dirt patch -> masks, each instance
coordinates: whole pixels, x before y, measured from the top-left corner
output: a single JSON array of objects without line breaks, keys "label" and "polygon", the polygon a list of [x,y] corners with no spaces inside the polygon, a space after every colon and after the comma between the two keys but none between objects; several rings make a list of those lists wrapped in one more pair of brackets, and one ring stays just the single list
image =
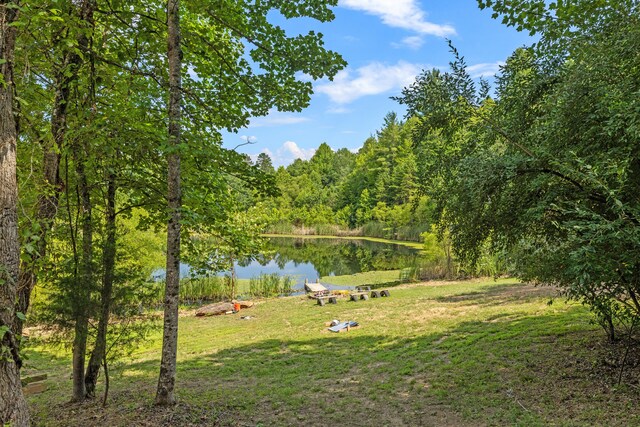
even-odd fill
[{"label": "dirt patch", "polygon": [[[600,384],[600,386],[606,389],[614,388],[618,386],[618,382],[626,387],[633,388],[636,392],[640,392],[640,344],[639,337],[633,338],[629,341],[627,336],[612,344],[604,339],[593,342],[590,346],[598,356],[596,363],[591,362],[590,376],[592,380]],[[584,360],[582,368],[587,368]]]}]

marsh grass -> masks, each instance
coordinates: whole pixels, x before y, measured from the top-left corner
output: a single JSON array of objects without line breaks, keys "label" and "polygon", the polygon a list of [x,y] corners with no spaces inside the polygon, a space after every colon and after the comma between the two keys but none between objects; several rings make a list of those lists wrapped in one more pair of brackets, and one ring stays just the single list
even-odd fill
[{"label": "marsh grass", "polygon": [[[621,387],[614,386],[616,379],[602,374],[598,349],[605,340],[585,308],[559,300],[548,304],[556,291],[517,283],[512,280],[479,280],[459,282],[438,282],[394,288],[389,298],[352,302],[341,299],[337,304],[320,307],[304,297],[273,298],[239,314],[201,319],[186,311],[180,319],[177,386],[178,405],[170,411],[152,406],[161,349],[161,332],[111,374],[112,400],[104,410],[98,402],[68,405],[71,387],[69,354],[35,347],[28,350],[30,368],[49,373],[49,391],[28,398],[35,425],[50,426],[77,425],[133,425],[314,426],[431,425],[454,426],[539,426],[640,425],[639,396],[636,388],[638,372],[628,368]],[[355,320],[362,326],[347,333],[331,334],[324,324],[332,319]],[[243,315],[253,316],[251,320],[240,320]]]},{"label": "marsh grass", "polygon": [[292,294],[294,282],[290,276],[281,276],[277,273],[273,273],[271,274],[262,274],[256,277],[249,279],[249,288],[248,295],[252,297],[265,298],[280,296],[287,296]]},{"label": "marsh grass", "polygon": [[228,276],[212,276],[210,277],[202,277],[182,279],[180,286],[180,298],[182,302],[192,304],[207,301],[221,301],[230,297],[232,290],[231,278]]},{"label": "marsh grass", "polygon": [[[220,276],[186,277],[180,280],[180,300],[181,304],[192,305],[199,305],[205,303],[222,301],[230,299],[232,291],[231,280],[230,275]],[[164,281],[158,281],[150,284],[153,295],[153,303],[156,307],[160,307],[163,303],[165,286]],[[239,295],[245,295],[249,294],[250,279],[236,279],[236,293]]]},{"label": "marsh grass", "polygon": [[378,239],[414,242],[417,243],[422,243],[421,234],[427,229],[423,226],[406,226],[398,227],[394,229],[385,223],[376,221],[371,221],[358,228],[347,228],[343,226],[332,224],[319,224],[311,226],[303,226],[297,227],[289,223],[283,222],[279,222],[269,225],[266,229],[266,233],[270,235],[287,236],[321,236],[344,237],[367,237]]}]

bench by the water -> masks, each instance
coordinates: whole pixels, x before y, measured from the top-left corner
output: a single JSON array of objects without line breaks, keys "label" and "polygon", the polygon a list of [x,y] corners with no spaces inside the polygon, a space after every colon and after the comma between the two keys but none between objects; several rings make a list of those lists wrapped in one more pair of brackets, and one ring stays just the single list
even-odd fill
[{"label": "bench by the water", "polygon": [[328,294],[326,295],[321,295],[313,297],[317,300],[317,305],[323,306],[325,305],[327,301],[332,304],[337,304],[337,295]]},{"label": "bench by the water", "polygon": [[389,291],[387,290],[374,290],[372,291],[371,292],[371,296],[372,298],[385,297],[389,297],[390,295]]},{"label": "bench by the water", "polygon": [[360,299],[367,300],[371,291],[371,290],[370,286],[357,286],[354,292],[350,292],[349,296],[351,301],[357,301]]},{"label": "bench by the water", "polygon": [[371,298],[387,297],[391,296],[388,290],[371,290],[371,286],[356,286],[355,291],[350,293],[350,301],[367,300],[371,295]]},{"label": "bench by the water", "polygon": [[331,291],[317,281],[316,283],[309,283],[305,278],[305,290],[310,293],[309,297],[316,300],[318,305],[323,306],[328,302],[332,304],[337,304],[337,295],[332,294]]},{"label": "bench by the water", "polygon": [[[319,280],[315,283],[311,283],[306,280],[304,285],[305,289],[309,295],[309,298],[316,300],[318,305],[323,306],[327,303],[333,304],[337,304],[337,298],[338,296],[321,284],[320,285]],[[370,298],[389,297],[390,295],[389,290],[371,290],[371,286],[356,286],[355,291],[349,292],[350,301],[367,300]]]}]

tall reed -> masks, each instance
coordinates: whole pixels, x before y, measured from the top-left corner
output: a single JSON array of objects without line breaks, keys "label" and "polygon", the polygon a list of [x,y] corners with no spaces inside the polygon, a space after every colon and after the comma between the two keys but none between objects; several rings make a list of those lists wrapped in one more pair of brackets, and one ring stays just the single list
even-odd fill
[{"label": "tall reed", "polygon": [[[189,277],[181,279],[180,284],[180,302],[184,304],[200,304],[204,302],[216,302],[229,299],[231,292],[231,278],[228,276],[210,276],[208,277]],[[153,299],[156,305],[161,305],[164,300],[164,291],[165,287],[163,281],[159,281],[152,284]]]},{"label": "tall reed", "polygon": [[293,293],[293,279],[289,276],[281,276],[276,273],[270,274],[262,274],[256,277],[250,279],[249,288],[249,295],[253,297],[272,297],[284,295],[289,295]]}]

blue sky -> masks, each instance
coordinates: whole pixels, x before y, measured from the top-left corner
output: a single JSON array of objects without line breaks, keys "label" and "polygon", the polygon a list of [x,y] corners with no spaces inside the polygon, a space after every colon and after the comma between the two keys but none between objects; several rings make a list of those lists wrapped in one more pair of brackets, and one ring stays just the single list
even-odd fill
[{"label": "blue sky", "polygon": [[334,150],[345,147],[355,151],[381,127],[385,115],[392,110],[404,116],[404,109],[389,97],[399,94],[424,69],[445,68],[452,58],[445,39],[450,39],[465,58],[472,76],[492,76],[515,48],[532,42],[526,33],[520,33],[491,18],[491,10],[479,10],[475,0],[339,0],[339,6],[334,9],[336,17],[333,22],[322,24],[305,19],[288,21],[282,25],[290,34],[305,33],[311,29],[324,33],[326,47],[342,54],[349,65],[331,82],[327,80],[316,81],[310,106],[301,113],[271,112],[268,116],[253,119],[249,127],[236,134],[223,134],[225,147],[234,147],[248,140],[252,142],[237,149],[254,157],[261,152],[268,152],[276,166],[289,164],[296,158],[308,159],[322,142],[327,142]]}]

